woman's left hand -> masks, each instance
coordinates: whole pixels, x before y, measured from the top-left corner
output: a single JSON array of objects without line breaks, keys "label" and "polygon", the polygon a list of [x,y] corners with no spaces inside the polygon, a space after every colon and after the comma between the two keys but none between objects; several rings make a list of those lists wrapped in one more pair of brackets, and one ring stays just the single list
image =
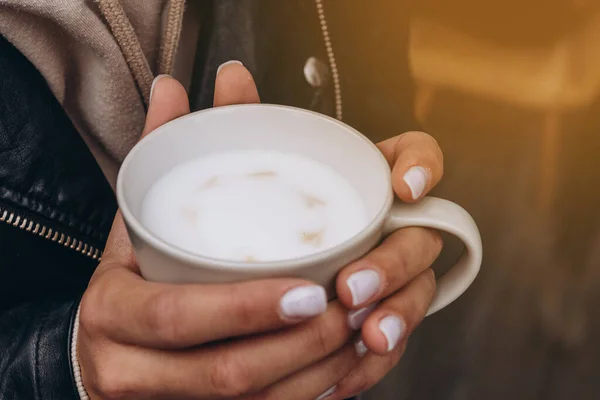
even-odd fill
[{"label": "woman's left hand", "polygon": [[[362,340],[357,342],[357,350],[364,355],[359,363],[344,380],[337,385],[335,393],[326,399],[343,399],[364,391],[379,382],[398,362],[404,351],[408,337],[424,318],[435,293],[436,285],[434,273],[430,267],[442,250],[442,240],[438,232],[431,229],[415,227],[400,229],[389,236],[376,248],[359,260],[354,262],[341,271],[337,279],[337,293],[341,303],[349,309],[349,323],[352,328],[361,331]],[[423,132],[408,132],[377,144],[392,168],[392,185],[396,194],[402,201],[410,203],[418,201],[438,183],[443,173],[443,155],[435,139]]]}]

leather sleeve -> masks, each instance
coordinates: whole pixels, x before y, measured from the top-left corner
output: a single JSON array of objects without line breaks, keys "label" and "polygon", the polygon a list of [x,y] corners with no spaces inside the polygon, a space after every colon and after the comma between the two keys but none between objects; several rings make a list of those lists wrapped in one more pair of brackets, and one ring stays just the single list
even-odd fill
[{"label": "leather sleeve", "polygon": [[79,399],[74,383],[70,359],[70,338],[78,302],[72,301],[57,303],[53,302],[33,303],[23,305],[0,314],[0,397],[4,400],[22,399],[41,400],[74,400]]},{"label": "leather sleeve", "polygon": [[70,359],[70,335],[78,303],[93,270],[94,261],[70,249],[10,225],[0,222],[0,400],[73,400],[79,399],[73,381]]},{"label": "leather sleeve", "polygon": [[98,261],[60,243],[62,239],[52,240],[33,233],[26,227],[2,218],[9,212],[81,240],[96,248],[103,248],[116,208],[114,194],[81,137],[37,70],[14,46],[0,36],[0,208],[0,255],[0,399],[49,400],[57,399],[64,400],[78,399],[73,380],[70,362],[70,334],[78,300],[85,289]]}]

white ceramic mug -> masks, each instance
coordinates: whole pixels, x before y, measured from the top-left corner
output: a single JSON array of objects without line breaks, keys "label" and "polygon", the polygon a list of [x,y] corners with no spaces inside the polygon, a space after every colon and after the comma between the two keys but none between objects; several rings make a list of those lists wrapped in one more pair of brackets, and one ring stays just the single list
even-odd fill
[{"label": "white ceramic mug", "polygon": [[[470,215],[461,207],[446,200],[428,197],[416,204],[402,204],[394,199],[389,165],[375,145],[354,129],[336,120],[320,114],[291,107],[261,104],[227,106],[200,111],[182,117],[163,125],[139,142],[126,157],[120,170],[117,183],[117,198],[133,244],[142,275],[148,280],[176,283],[215,283],[274,277],[296,277],[308,279],[324,286],[332,297],[336,275],[341,268],[364,255],[378,244],[384,236],[397,229],[412,226],[430,227],[451,233],[463,241],[466,249],[457,263],[438,280],[437,293],[428,313],[433,313],[449,304],[462,294],[474,280],[479,270],[482,258],[481,238],[476,225]],[[143,200],[151,185],[174,166],[199,156],[219,152],[250,149],[266,149],[301,154],[331,166],[359,191],[367,209],[369,221],[363,230],[348,240],[332,248],[293,260],[249,263],[219,260],[191,253],[163,241],[146,229],[140,221],[140,213]]]}]

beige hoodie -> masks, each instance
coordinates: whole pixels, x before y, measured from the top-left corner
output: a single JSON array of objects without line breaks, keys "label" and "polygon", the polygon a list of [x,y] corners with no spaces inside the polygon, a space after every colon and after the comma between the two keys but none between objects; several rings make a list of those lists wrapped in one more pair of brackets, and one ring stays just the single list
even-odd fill
[{"label": "beige hoodie", "polygon": [[[109,181],[114,182],[118,166],[138,138],[143,127],[147,102],[152,81],[155,75],[165,73],[173,75],[185,84],[189,84],[199,28],[195,12],[184,12],[184,0],[0,0],[0,33],[18,48],[39,70],[98,160]],[[184,40],[177,51],[180,37]]]}]

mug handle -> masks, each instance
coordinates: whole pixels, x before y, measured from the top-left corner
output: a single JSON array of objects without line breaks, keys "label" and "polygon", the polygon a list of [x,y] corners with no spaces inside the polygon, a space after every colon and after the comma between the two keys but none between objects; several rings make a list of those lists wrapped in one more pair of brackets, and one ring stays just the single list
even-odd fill
[{"label": "mug handle", "polygon": [[430,315],[445,307],[464,293],[474,280],[479,271],[482,260],[482,245],[481,238],[478,228],[470,214],[460,206],[447,200],[433,197],[424,197],[420,202],[412,204],[406,204],[395,200],[384,227],[384,235],[387,235],[398,229],[409,227],[423,227],[432,228],[450,233],[460,239],[465,245],[465,250],[454,266],[437,281],[437,291],[426,315]]}]

